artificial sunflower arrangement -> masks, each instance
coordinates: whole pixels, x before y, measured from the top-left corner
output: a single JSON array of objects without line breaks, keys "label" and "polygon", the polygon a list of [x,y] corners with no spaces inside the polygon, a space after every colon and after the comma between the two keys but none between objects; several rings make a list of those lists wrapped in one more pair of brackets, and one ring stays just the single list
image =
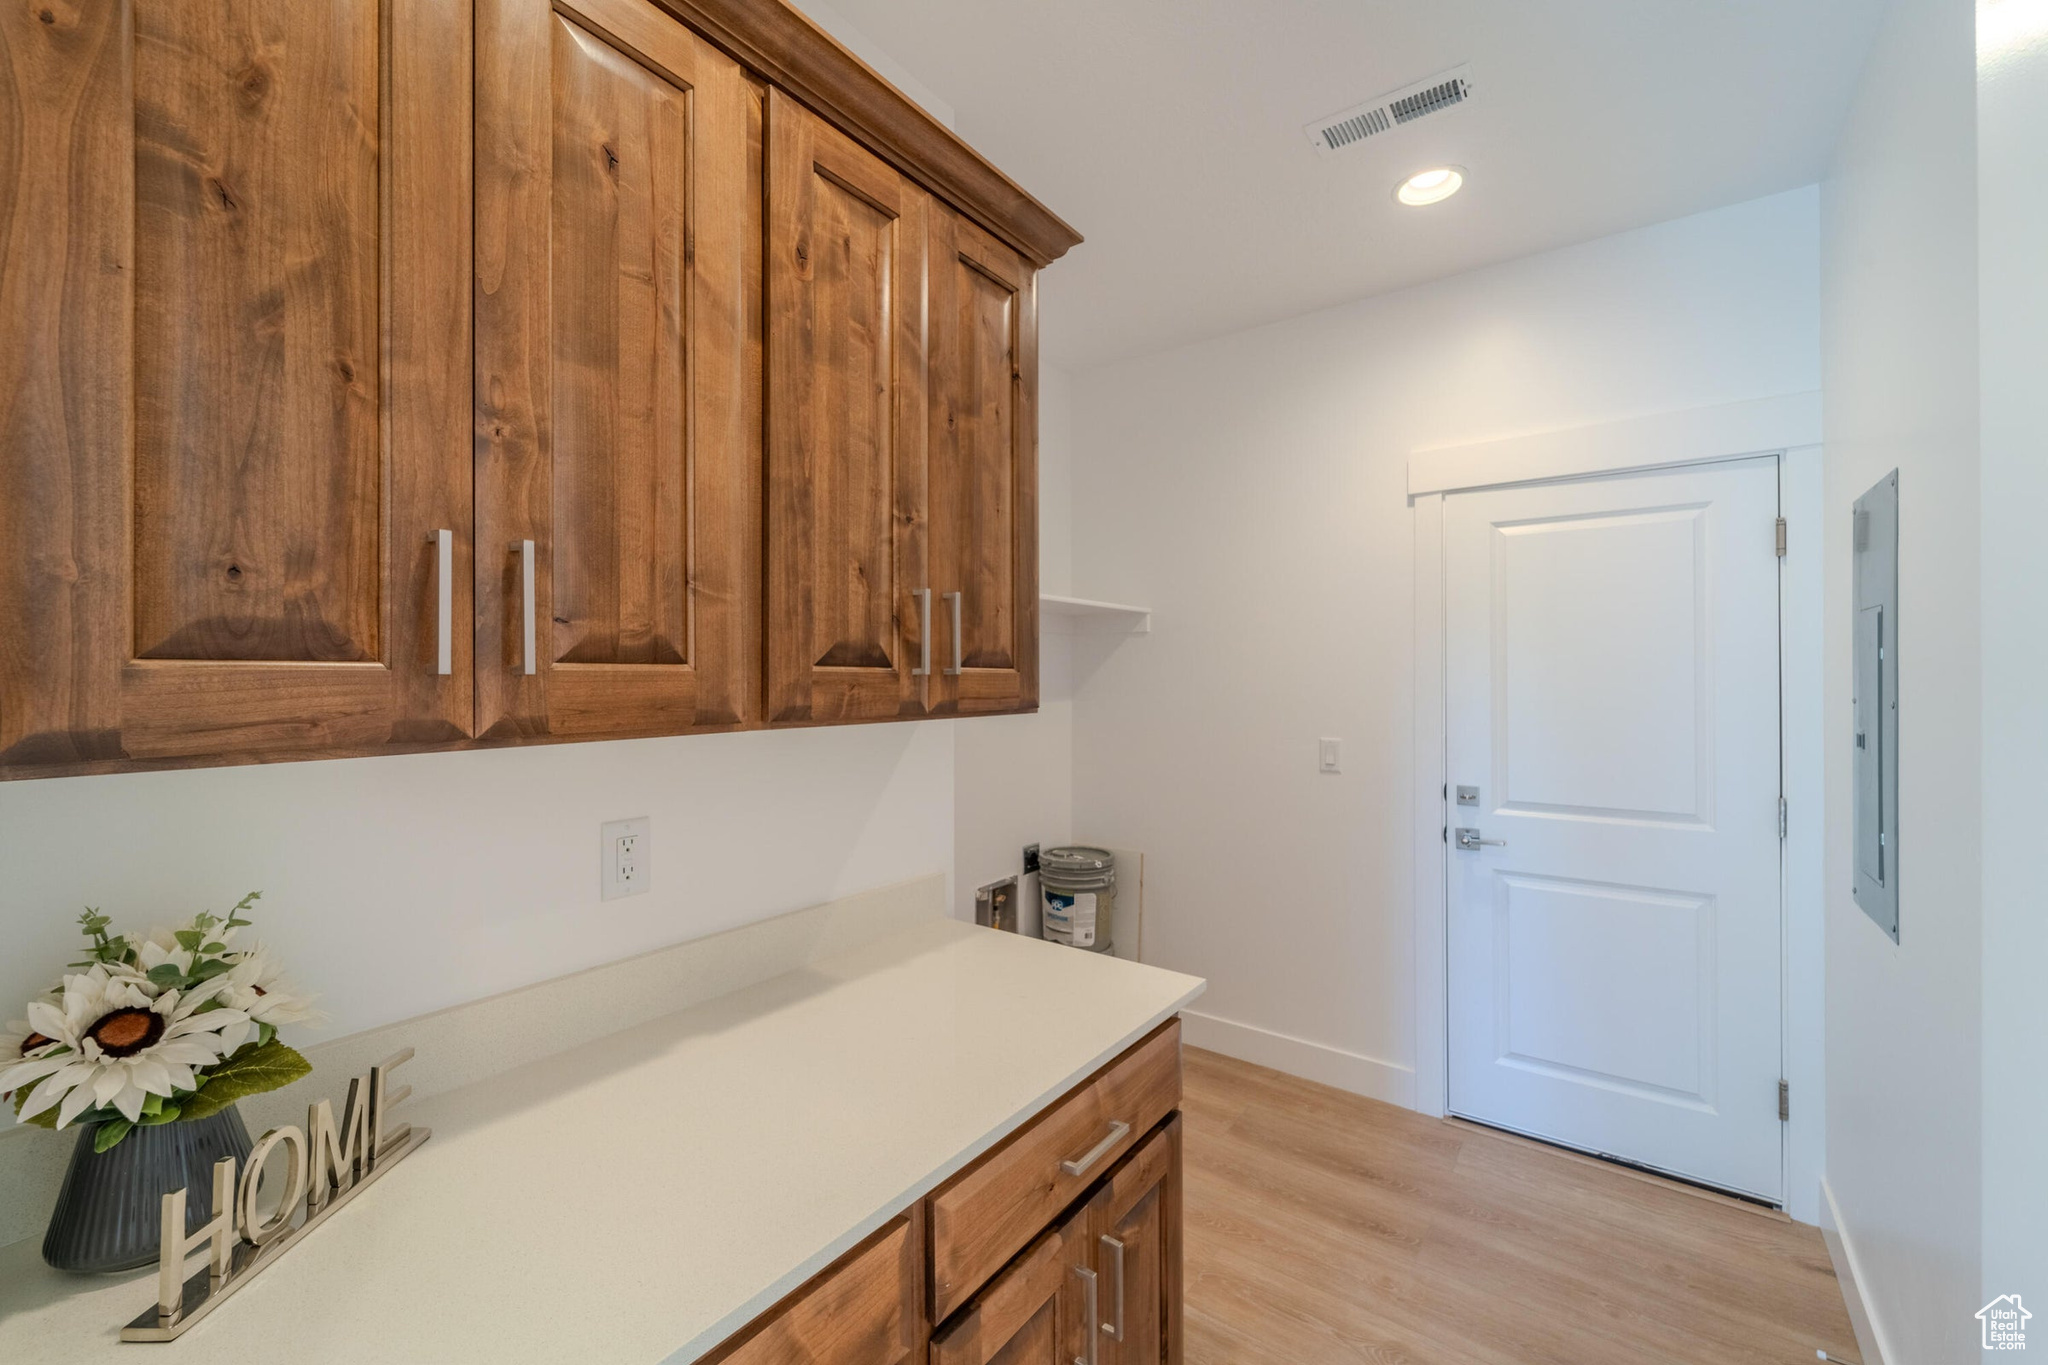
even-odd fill
[{"label": "artificial sunflower arrangement", "polygon": [[234,943],[260,893],[251,892],[223,917],[202,912],[182,926],[140,938],[110,934],[111,919],[90,908],[78,920],[88,943],[85,957],[0,1037],[0,1099],[11,1098],[18,1119],[58,1130],[76,1123],[95,1124],[94,1150],[105,1153],[136,1128],[211,1117],[242,1099],[281,1087],[311,1071],[306,1058],[277,1038],[277,1028],[314,1019],[308,1000],[288,988],[275,961],[260,944],[240,949]]}]

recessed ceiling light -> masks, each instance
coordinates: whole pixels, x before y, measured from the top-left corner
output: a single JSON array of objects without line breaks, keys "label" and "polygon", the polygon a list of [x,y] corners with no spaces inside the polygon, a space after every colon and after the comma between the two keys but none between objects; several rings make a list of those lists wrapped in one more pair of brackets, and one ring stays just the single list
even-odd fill
[{"label": "recessed ceiling light", "polygon": [[1415,174],[1402,183],[1396,191],[1396,197],[1402,204],[1412,206],[1426,206],[1443,201],[1459,191],[1464,183],[1463,169],[1456,167],[1438,167]]}]

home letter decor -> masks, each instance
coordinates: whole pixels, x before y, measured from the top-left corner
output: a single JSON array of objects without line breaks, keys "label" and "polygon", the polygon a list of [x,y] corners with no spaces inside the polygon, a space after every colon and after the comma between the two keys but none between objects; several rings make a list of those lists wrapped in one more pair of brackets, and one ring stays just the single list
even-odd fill
[{"label": "home letter decor", "polygon": [[[190,1237],[185,1236],[186,1189],[164,1194],[157,1302],[120,1331],[122,1341],[166,1341],[175,1339],[430,1137],[430,1129],[386,1125],[387,1114],[410,1095],[411,1087],[388,1088],[388,1075],[415,1055],[408,1047],[351,1081],[339,1133],[328,1100],[309,1106],[307,1128],[288,1125],[266,1131],[255,1145],[238,1184],[235,1158],[225,1157],[214,1165],[214,1220]],[[282,1144],[288,1160],[284,1194],[266,1221],[258,1206],[258,1186],[266,1156]],[[211,1244],[207,1268],[186,1279],[183,1275],[185,1257],[201,1244]],[[303,1198],[304,1219],[295,1224]]]}]

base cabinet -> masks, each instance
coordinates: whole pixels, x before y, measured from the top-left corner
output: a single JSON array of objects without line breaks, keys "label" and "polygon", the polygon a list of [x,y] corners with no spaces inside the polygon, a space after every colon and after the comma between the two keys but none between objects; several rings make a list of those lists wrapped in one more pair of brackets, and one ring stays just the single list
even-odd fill
[{"label": "base cabinet", "polygon": [[1005,1271],[933,1339],[931,1365],[1062,1365],[1087,1360],[1088,1339],[1100,1306],[1100,1276],[1088,1263],[1090,1213],[1086,1208],[1046,1234]]},{"label": "base cabinet", "polygon": [[[706,1365],[1010,1365],[1179,1365],[1182,1360],[1182,1119],[1179,1111],[1179,1028],[1174,1021],[1128,1051],[707,1358]],[[1066,1191],[1050,1209],[1037,1198],[1048,1186],[1030,1177],[1047,1140],[1072,1154],[1057,1165],[1094,1178]],[[1070,1125],[1106,1102],[1142,1118],[1134,1140],[1123,1119],[1108,1122],[1112,1140],[1073,1148]],[[1015,1254],[989,1263],[979,1256],[990,1231],[1016,1225],[1002,1215],[1014,1209],[1037,1210],[1026,1234],[1006,1243]],[[1163,1115],[1132,1105],[1161,1098],[1167,1103]]]}]

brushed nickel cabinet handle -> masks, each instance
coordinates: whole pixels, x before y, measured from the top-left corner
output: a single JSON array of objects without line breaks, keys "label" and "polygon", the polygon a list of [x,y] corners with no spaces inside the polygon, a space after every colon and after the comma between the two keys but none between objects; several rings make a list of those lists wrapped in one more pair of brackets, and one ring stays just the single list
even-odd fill
[{"label": "brushed nickel cabinet handle", "polygon": [[1089,1325],[1085,1335],[1086,1357],[1076,1357],[1073,1365],[1098,1365],[1099,1342],[1096,1327],[1100,1314],[1098,1278],[1094,1271],[1083,1267],[1074,1267],[1075,1273],[1083,1279],[1086,1297],[1084,1321]]},{"label": "brushed nickel cabinet handle", "polygon": [[436,631],[436,674],[443,676],[452,675],[452,593],[453,585],[452,530],[440,529],[429,534],[428,540],[435,548],[435,568],[437,584]]},{"label": "brushed nickel cabinet handle", "polygon": [[527,675],[537,674],[535,571],[535,542],[529,538],[520,543],[521,570],[523,599],[522,618],[522,672]]},{"label": "brushed nickel cabinet handle", "polygon": [[1062,1170],[1071,1177],[1083,1175],[1100,1160],[1132,1130],[1130,1124],[1121,1120],[1113,1120],[1110,1124],[1108,1133],[1100,1142],[1080,1157],[1063,1161]]},{"label": "brushed nickel cabinet handle", "polygon": [[912,595],[919,601],[920,631],[920,663],[912,672],[912,676],[928,676],[931,671],[931,589],[927,588],[912,589]]},{"label": "brushed nickel cabinet handle", "polygon": [[1099,1241],[1113,1254],[1115,1323],[1101,1323],[1101,1330],[1113,1340],[1120,1343],[1124,1341],[1126,1284],[1125,1263],[1125,1244],[1114,1236],[1103,1235]]},{"label": "brushed nickel cabinet handle", "polygon": [[963,645],[961,636],[962,630],[962,603],[963,593],[955,591],[943,594],[949,604],[951,622],[952,666],[945,670],[946,676],[958,676],[962,673]]}]

